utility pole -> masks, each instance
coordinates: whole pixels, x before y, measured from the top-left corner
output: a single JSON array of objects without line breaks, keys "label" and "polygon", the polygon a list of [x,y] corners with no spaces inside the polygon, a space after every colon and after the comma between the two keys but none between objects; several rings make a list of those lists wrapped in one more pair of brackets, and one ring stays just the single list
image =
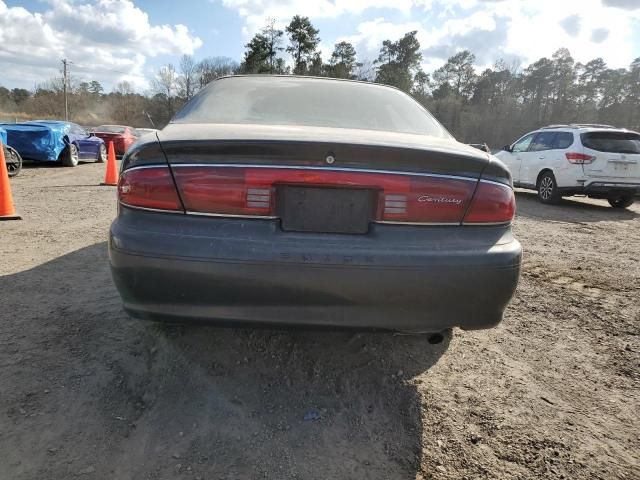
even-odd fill
[{"label": "utility pole", "polygon": [[63,69],[63,87],[64,103],[65,121],[68,121],[68,111],[67,88],[67,63],[68,63],[67,59],[62,59]]}]

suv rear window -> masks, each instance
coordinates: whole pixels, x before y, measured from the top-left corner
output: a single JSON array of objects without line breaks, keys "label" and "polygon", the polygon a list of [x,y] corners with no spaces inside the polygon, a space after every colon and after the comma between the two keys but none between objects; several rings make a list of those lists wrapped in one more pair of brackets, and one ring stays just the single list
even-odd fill
[{"label": "suv rear window", "polygon": [[584,147],[594,150],[604,152],[617,153],[640,154],[640,134],[629,132],[590,132],[581,134],[581,139]]}]

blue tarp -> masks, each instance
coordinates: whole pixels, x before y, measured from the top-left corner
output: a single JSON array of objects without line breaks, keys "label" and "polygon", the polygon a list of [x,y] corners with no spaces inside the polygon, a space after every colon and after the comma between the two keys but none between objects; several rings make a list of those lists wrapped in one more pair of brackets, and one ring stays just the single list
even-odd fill
[{"label": "blue tarp", "polygon": [[0,128],[0,140],[4,146],[5,145],[7,144],[7,133],[5,129],[1,127]]},{"label": "blue tarp", "polygon": [[57,161],[60,154],[66,146],[66,137],[70,129],[70,123],[59,121],[30,121],[16,124],[2,124],[1,128],[5,129],[7,133],[7,143],[20,153],[21,157],[41,161]]}]

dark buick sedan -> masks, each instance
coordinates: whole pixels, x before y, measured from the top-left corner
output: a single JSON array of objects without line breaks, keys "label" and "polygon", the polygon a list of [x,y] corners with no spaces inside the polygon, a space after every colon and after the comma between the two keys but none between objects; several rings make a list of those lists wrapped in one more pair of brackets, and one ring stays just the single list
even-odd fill
[{"label": "dark buick sedan", "polygon": [[510,231],[516,205],[508,169],[491,155],[456,141],[419,103],[395,88],[359,82],[291,76],[238,76],[215,80],[187,104],[161,132],[145,137],[125,155],[118,190],[119,212],[111,227],[109,245],[112,274],[127,311],[135,318],[175,321],[197,320],[229,323],[297,325],[383,329],[430,333],[456,326],[471,330],[496,326],[517,285],[521,260],[521,247]]}]

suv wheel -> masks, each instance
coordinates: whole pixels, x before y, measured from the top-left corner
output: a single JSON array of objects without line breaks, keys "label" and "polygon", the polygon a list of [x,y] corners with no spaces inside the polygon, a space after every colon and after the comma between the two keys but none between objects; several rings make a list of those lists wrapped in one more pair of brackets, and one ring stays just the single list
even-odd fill
[{"label": "suv wheel", "polygon": [[550,204],[556,204],[560,202],[561,198],[554,175],[550,172],[545,172],[540,178],[537,186],[538,196],[539,200],[543,203]]},{"label": "suv wheel", "polygon": [[619,195],[617,196],[608,198],[609,204],[614,208],[622,209],[631,206],[634,202],[634,197],[631,195]]}]

